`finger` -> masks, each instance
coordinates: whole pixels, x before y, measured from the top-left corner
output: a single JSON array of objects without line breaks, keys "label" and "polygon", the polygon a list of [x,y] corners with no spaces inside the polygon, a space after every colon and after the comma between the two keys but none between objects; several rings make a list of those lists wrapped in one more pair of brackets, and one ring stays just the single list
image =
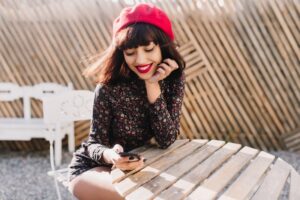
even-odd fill
[{"label": "finger", "polygon": [[173,69],[167,64],[166,63],[162,63],[158,66],[161,66],[159,68],[164,70],[165,72],[165,74],[170,74]]},{"label": "finger", "polygon": [[166,71],[162,68],[158,68],[157,71],[159,73],[158,76],[160,77],[165,75],[166,73]]},{"label": "finger", "polygon": [[180,68],[179,67],[176,61],[168,58],[166,59],[164,59],[163,62],[167,63],[172,69],[173,70],[178,69],[176,68]]},{"label": "finger", "polygon": [[112,148],[115,152],[119,153],[124,151],[123,147],[119,144],[115,144],[113,148]]},{"label": "finger", "polygon": [[157,70],[154,75],[150,78],[150,82],[156,82],[163,79],[164,77],[165,72],[164,69],[163,69],[159,67],[158,69],[157,67]]}]

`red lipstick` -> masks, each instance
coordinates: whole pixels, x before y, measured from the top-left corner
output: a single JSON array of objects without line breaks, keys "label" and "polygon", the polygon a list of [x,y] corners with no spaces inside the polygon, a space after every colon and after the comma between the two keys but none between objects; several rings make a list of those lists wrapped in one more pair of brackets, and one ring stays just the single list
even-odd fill
[{"label": "red lipstick", "polygon": [[151,70],[152,66],[152,64],[147,64],[143,65],[140,65],[136,66],[136,68],[140,74],[141,72],[142,74],[147,73]]}]

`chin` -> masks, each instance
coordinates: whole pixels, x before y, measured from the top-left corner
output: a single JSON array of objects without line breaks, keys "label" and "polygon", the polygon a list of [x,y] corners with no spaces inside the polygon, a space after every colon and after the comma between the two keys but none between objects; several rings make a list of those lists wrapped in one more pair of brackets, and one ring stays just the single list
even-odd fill
[{"label": "chin", "polygon": [[139,76],[139,78],[143,80],[147,80],[151,78],[151,76]]},{"label": "chin", "polygon": [[137,74],[139,78],[143,80],[147,80],[151,78],[152,77],[154,73],[140,74],[139,73]]}]

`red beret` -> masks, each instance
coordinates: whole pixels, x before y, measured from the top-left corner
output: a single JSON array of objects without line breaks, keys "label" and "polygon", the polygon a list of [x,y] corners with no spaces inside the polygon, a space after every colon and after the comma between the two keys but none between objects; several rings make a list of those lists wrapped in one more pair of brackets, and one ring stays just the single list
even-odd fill
[{"label": "red beret", "polygon": [[118,17],[114,20],[113,27],[113,37],[115,37],[118,32],[129,25],[132,24],[139,22],[148,23],[155,26],[159,28],[169,36],[171,40],[174,40],[174,36],[171,23],[167,15],[163,11],[152,4],[148,3],[140,3],[132,7],[128,7],[123,9]]}]

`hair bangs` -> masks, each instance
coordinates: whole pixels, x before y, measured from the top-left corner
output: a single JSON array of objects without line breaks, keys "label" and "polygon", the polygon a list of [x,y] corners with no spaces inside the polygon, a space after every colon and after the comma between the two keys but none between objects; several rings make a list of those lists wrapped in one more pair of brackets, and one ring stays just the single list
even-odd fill
[{"label": "hair bangs", "polygon": [[129,25],[128,27],[123,30],[119,32],[116,38],[116,45],[118,49],[123,50],[133,48],[137,48],[138,46],[142,46],[149,45],[153,41],[156,45],[158,42],[158,35],[155,27],[151,25],[144,23],[137,23],[135,24]]}]

